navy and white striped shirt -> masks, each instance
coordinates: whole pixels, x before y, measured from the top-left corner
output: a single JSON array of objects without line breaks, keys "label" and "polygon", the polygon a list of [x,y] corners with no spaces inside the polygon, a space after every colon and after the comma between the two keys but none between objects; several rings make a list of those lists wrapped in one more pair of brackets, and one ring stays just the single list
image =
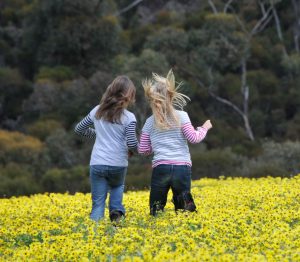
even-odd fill
[{"label": "navy and white striped shirt", "polygon": [[99,165],[120,166],[124,167],[128,166],[128,149],[133,150],[137,150],[138,142],[136,135],[136,119],[134,114],[125,109],[121,117],[121,124],[113,123],[100,119],[96,119],[95,115],[100,105],[98,105],[84,118],[76,125],[75,130],[76,133],[82,136],[96,139],[91,154],[90,165]]}]

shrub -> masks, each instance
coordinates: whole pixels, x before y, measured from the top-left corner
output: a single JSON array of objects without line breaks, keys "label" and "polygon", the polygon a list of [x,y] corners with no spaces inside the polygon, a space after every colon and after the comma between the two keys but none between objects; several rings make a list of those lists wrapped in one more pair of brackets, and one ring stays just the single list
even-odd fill
[{"label": "shrub", "polygon": [[275,163],[265,163],[261,161],[249,161],[245,166],[242,172],[241,171],[242,176],[248,177],[251,178],[257,178],[270,176],[273,177],[283,177],[288,176],[288,171],[283,168],[279,165]]},{"label": "shrub", "polygon": [[261,162],[272,164],[276,164],[281,167],[285,170],[291,175],[295,175],[299,173],[300,171],[300,142],[296,141],[292,142],[293,141],[287,141],[283,143],[278,143],[271,141],[263,144],[263,154],[260,159]]},{"label": "shrub", "polygon": [[142,164],[144,165],[138,164],[129,164],[128,170],[125,183],[125,189],[128,190],[139,190],[149,188],[151,179],[152,168],[150,164]]},{"label": "shrub", "polygon": [[27,128],[29,134],[39,138],[40,139],[44,141],[51,133],[58,129],[62,128],[62,124],[56,120],[48,119],[43,119],[45,120],[40,120],[35,122]]},{"label": "shrub", "polygon": [[192,154],[193,169],[192,167],[193,173],[193,179],[197,179],[205,177],[213,178],[217,178],[221,176],[237,176],[237,168],[242,165],[245,160],[246,159],[235,154],[229,149],[222,150],[220,149],[215,149],[213,150],[200,152]]},{"label": "shrub", "polygon": [[71,193],[82,192],[88,192],[90,191],[88,171],[88,167],[77,166],[70,169],[62,169],[54,168],[47,171],[43,176],[41,180],[41,183],[45,191],[50,192],[58,192],[62,193],[67,192]]},{"label": "shrub", "polygon": [[53,80],[59,82],[65,81],[66,80],[70,80],[74,78],[74,73],[72,69],[70,67],[64,66],[48,67],[44,66],[40,68],[38,73],[35,78],[36,78],[36,81],[41,80],[48,79]]},{"label": "shrub", "polygon": [[0,160],[2,164],[6,164],[11,161],[21,163],[26,163],[31,164],[34,162],[36,162],[44,147],[43,143],[39,139],[29,136],[23,134],[19,132],[11,132],[3,130],[0,130]]},{"label": "shrub", "polygon": [[0,167],[0,181],[1,179],[0,188],[0,197],[8,197],[22,195],[28,195],[36,193],[43,191],[42,190],[34,179],[33,175],[29,171],[26,166],[15,164],[17,163],[11,163],[4,167]]},{"label": "shrub", "polygon": [[300,146],[299,142],[295,142],[287,141],[283,143],[278,143],[271,141],[269,141],[262,144],[262,152],[258,157],[250,159],[244,162],[244,165],[239,168],[237,172],[242,176],[247,177],[252,177],[254,178],[270,176],[275,177],[288,177],[293,176],[299,173],[300,169]]}]

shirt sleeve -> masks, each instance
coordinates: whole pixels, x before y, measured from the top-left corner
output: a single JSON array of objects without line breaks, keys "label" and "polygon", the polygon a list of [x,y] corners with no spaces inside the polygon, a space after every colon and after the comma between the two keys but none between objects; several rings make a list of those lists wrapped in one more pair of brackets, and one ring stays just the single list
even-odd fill
[{"label": "shirt sleeve", "polygon": [[152,149],[151,142],[149,134],[142,132],[140,139],[140,144],[139,142],[138,150],[139,154],[145,155],[149,155],[153,152]]},{"label": "shirt sleeve", "polygon": [[96,133],[94,128],[91,128],[92,125],[93,127],[93,122],[91,118],[90,114],[84,118],[76,125],[74,130],[76,134],[80,135],[81,136],[93,139],[97,138],[96,137]]},{"label": "shirt sleeve", "polygon": [[187,113],[188,112],[182,111],[180,111],[180,118],[181,126],[182,126],[187,123],[191,123],[189,116]]},{"label": "shirt sleeve", "polygon": [[186,112],[182,112],[181,117],[181,129],[184,136],[190,143],[198,143],[200,142],[206,137],[207,131],[205,128],[201,127],[197,127],[196,131],[195,129],[192,125],[189,117],[187,113]]},{"label": "shirt sleeve", "polygon": [[149,119],[148,119],[145,124],[142,130],[141,136],[140,138],[140,142],[138,148],[138,152],[143,155],[149,155],[153,152],[150,137],[151,129],[151,125]]},{"label": "shirt sleeve", "polygon": [[136,122],[132,121],[134,122],[130,122],[125,128],[126,143],[129,149],[136,151],[138,146],[138,141],[136,135]]}]

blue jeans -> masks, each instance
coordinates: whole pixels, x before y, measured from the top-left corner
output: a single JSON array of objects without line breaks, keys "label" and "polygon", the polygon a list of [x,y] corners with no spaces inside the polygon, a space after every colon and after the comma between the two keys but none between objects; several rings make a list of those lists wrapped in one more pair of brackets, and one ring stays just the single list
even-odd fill
[{"label": "blue jeans", "polygon": [[90,165],[90,177],[92,200],[92,210],[90,214],[90,219],[97,221],[104,217],[105,209],[105,204],[108,192],[110,193],[109,204],[109,212],[116,210],[122,212],[125,216],[125,209],[122,203],[123,197],[124,186],[125,178],[127,171],[127,167],[121,167],[101,165]]},{"label": "blue jeans", "polygon": [[190,192],[191,186],[191,167],[187,165],[171,165],[163,164],[153,168],[151,180],[150,201],[150,212],[152,215],[152,210],[154,206],[158,204],[159,208],[157,209],[163,210],[165,206],[167,201],[167,197],[169,189],[171,188],[173,193],[173,200],[176,208],[176,203],[178,196],[184,192]]}]

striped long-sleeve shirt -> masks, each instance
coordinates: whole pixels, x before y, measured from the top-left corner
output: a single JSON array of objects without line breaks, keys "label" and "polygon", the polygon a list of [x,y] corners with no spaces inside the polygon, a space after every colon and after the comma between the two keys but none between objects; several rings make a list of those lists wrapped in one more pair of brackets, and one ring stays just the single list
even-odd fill
[{"label": "striped long-sleeve shirt", "polygon": [[133,113],[129,112],[128,110],[124,110],[120,124],[110,122],[100,119],[96,119],[95,116],[99,106],[97,106],[75,126],[75,132],[80,135],[89,138],[95,139],[95,141],[91,156],[90,165],[127,166],[128,164],[128,149],[135,151],[138,145],[138,141],[136,137],[136,119]]},{"label": "striped long-sleeve shirt", "polygon": [[188,146],[187,141],[191,143],[199,143],[205,138],[207,131],[204,127],[198,127],[196,131],[191,123],[188,115],[185,111],[176,111],[180,118],[181,126],[167,130],[158,130],[155,126],[154,121],[154,117],[152,116],[147,119],[142,131],[138,150],[140,154],[149,154],[154,153],[152,164],[153,167],[162,164],[188,165],[192,165]]}]

